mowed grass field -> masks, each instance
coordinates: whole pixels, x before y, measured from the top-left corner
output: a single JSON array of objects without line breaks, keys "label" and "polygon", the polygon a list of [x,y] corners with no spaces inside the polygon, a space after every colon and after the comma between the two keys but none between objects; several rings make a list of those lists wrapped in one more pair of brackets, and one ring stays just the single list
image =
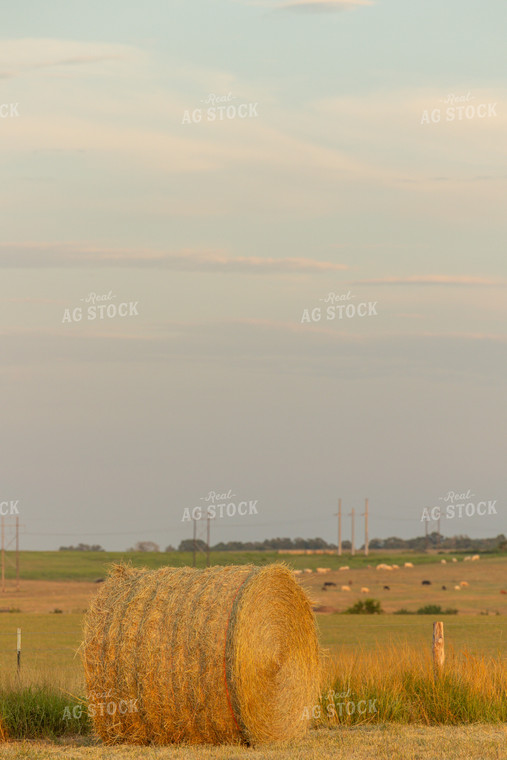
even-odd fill
[{"label": "mowed grass field", "polygon": [[93,746],[89,742],[76,744],[21,743],[3,745],[0,756],[9,760],[28,758],[32,760],[51,760],[59,758],[74,760],[326,760],[330,759],[337,760],[506,760],[507,728],[479,725],[460,727],[397,726],[342,727],[338,730],[321,729],[310,732],[305,739],[294,742],[251,748],[231,746],[164,747],[160,748],[119,746],[115,747]]}]

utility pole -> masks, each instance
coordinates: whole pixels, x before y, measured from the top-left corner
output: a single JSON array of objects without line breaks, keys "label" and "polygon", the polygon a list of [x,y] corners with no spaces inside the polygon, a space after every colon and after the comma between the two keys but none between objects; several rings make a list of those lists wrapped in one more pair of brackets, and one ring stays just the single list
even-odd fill
[{"label": "utility pole", "polygon": [[2,587],[2,592],[5,592],[5,538],[4,521],[5,519],[3,515],[1,518],[1,565]]},{"label": "utility pole", "polygon": [[20,517],[16,516],[16,588],[18,592],[20,589],[19,562],[19,518]]},{"label": "utility pole", "polygon": [[367,497],[365,500],[365,511],[364,515],[365,519],[365,530],[364,549],[364,553],[367,557],[369,553],[368,542],[369,542],[368,537],[368,521],[369,513],[368,515],[369,505],[369,501]]},{"label": "utility pole", "polygon": [[352,508],[351,513],[348,514],[351,516],[351,556],[355,556],[355,508]]},{"label": "utility pole", "polygon": [[428,521],[425,521],[425,551],[429,550],[428,549]]},{"label": "utility pole", "polygon": [[337,555],[340,556],[342,555],[342,500],[343,499],[339,498],[338,503],[338,513],[334,513],[338,516],[338,542]]},{"label": "utility pole", "polygon": [[439,514],[438,521],[438,545],[442,544],[441,543],[440,525],[440,516]]},{"label": "utility pole", "polygon": [[193,522],[193,567],[196,567],[196,520],[194,517]]},{"label": "utility pole", "polygon": [[207,567],[210,567],[210,518],[208,514],[207,519]]}]

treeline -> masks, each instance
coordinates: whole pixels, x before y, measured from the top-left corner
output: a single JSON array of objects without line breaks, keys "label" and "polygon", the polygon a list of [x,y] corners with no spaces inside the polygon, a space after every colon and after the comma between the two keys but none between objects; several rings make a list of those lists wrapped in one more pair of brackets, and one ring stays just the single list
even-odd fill
[{"label": "treeline", "polygon": [[[452,537],[444,537],[433,531],[430,535],[407,539],[395,537],[389,537],[385,539],[374,538],[369,541],[369,550],[378,550],[387,552],[393,550],[412,550],[418,552],[429,550],[441,550],[475,552],[507,551],[507,539],[503,533],[494,538],[472,539],[465,535],[459,535]],[[210,547],[211,552],[230,552],[303,550],[337,550],[337,544],[327,542],[321,538],[305,539],[277,538],[262,541],[244,542],[240,541],[220,542]],[[161,552],[160,546],[153,541],[140,541],[125,551],[130,552]],[[60,551],[106,551],[99,545],[80,544],[76,546],[60,547]],[[180,541],[177,551],[186,552],[192,552],[194,548],[193,538]],[[196,541],[197,551],[207,551],[206,543],[200,539]],[[342,542],[342,549],[346,552],[351,549],[351,542],[347,540]],[[177,550],[170,544],[163,551],[169,553]],[[364,545],[356,547],[358,554],[364,549]]]},{"label": "treeline", "polygon": [[466,535],[459,535],[451,537],[444,537],[435,531],[428,535],[409,539],[403,539],[396,537],[391,537],[384,539],[373,538],[369,543],[369,548],[373,550],[413,550],[419,552],[424,552],[426,548],[434,550],[467,551],[481,552],[494,551],[507,551],[507,539],[503,533],[494,538],[472,539]]}]

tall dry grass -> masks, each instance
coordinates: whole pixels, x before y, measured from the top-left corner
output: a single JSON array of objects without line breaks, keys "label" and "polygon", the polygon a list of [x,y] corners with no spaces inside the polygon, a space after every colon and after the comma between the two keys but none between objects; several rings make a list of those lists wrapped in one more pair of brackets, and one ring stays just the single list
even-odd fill
[{"label": "tall dry grass", "polygon": [[431,651],[408,645],[400,646],[389,645],[372,650],[342,650],[337,656],[328,659],[326,667],[327,678],[322,693],[320,704],[314,711],[315,725],[359,724],[393,722],[432,725],[455,725],[480,722],[485,723],[498,723],[507,721],[507,660],[499,656],[475,656],[464,650],[447,652],[445,665],[439,678],[434,675]]}]

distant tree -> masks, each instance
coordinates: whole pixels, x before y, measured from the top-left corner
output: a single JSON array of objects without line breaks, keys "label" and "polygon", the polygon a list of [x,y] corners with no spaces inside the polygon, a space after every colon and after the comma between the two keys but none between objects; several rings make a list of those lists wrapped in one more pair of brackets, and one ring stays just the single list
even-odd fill
[{"label": "distant tree", "polygon": [[[194,544],[193,539],[187,539],[181,541],[178,547],[178,551],[187,552],[192,552],[194,548]],[[196,542],[196,549],[206,551],[207,547],[206,543],[203,540],[199,539]]]},{"label": "distant tree", "polygon": [[136,543],[134,547],[134,551],[139,552],[160,552],[160,546],[154,542],[148,541],[142,541],[137,543]]},{"label": "distant tree", "polygon": [[166,547],[164,551],[167,552],[172,552],[176,551],[174,547],[171,545],[170,545]]}]

